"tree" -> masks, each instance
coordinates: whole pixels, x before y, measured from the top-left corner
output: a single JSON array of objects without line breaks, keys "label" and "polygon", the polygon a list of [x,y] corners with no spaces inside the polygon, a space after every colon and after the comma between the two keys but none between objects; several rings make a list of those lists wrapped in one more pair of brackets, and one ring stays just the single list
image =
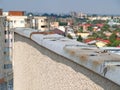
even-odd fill
[{"label": "tree", "polygon": [[99,31],[97,32],[98,38],[107,39],[106,35],[101,31]]},{"label": "tree", "polygon": [[110,31],[110,26],[107,24],[106,24],[100,29],[103,31]]},{"label": "tree", "polygon": [[73,39],[73,37],[69,34],[66,36],[70,39]]},{"label": "tree", "polygon": [[98,34],[97,33],[93,33],[92,35],[94,39],[98,38]]},{"label": "tree", "polygon": [[83,32],[83,27],[81,25],[78,31],[79,32]]},{"label": "tree", "polygon": [[88,29],[89,31],[93,31],[93,27],[91,26],[89,26]]},{"label": "tree", "polygon": [[116,32],[120,32],[120,28],[116,28],[115,30]]},{"label": "tree", "polygon": [[112,44],[116,39],[117,37],[115,33],[113,33],[109,38],[109,40]]},{"label": "tree", "polygon": [[77,39],[77,41],[83,42],[81,41],[83,40],[80,34]]},{"label": "tree", "polygon": [[92,24],[100,24],[105,23],[105,20],[94,20],[93,19]]},{"label": "tree", "polygon": [[115,47],[120,45],[120,41],[119,40],[115,40],[111,45],[111,46]]},{"label": "tree", "polygon": [[62,26],[67,26],[67,23],[65,22],[59,22],[59,25]]}]

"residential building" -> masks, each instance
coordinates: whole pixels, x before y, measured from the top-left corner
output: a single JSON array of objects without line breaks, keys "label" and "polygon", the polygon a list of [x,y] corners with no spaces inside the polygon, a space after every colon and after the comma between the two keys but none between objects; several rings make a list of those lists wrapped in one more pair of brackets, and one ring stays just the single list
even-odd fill
[{"label": "residential building", "polygon": [[48,26],[47,17],[35,16],[34,15],[33,22],[33,27],[37,26],[36,30],[37,29],[41,31],[45,31],[48,30]]},{"label": "residential building", "polygon": [[4,71],[4,67],[3,69],[4,65],[4,52],[3,54],[4,48],[4,33],[3,28],[4,30],[3,25],[2,23],[4,19],[3,17],[0,17],[0,90],[3,90],[5,84]]},{"label": "residential building", "polygon": [[59,27],[59,22],[50,22],[50,29],[52,29],[52,30]]},{"label": "residential building", "polygon": [[2,16],[8,16],[9,14],[9,12],[3,12]]},{"label": "residential building", "polygon": [[91,16],[87,18],[92,21],[95,20],[107,20],[111,19],[111,16]]},{"label": "residential building", "polygon": [[5,16],[6,14],[6,18],[9,24],[9,28],[23,27],[30,28],[39,29],[37,30],[43,31],[48,30],[48,28],[47,17],[35,16],[10,16],[8,15],[7,17],[7,13],[4,13]]},{"label": "residential building", "polygon": [[10,30],[8,22],[5,20],[8,20],[4,17],[0,17],[0,48],[1,46],[0,50],[1,48],[0,52],[1,50],[0,55],[0,63],[1,61],[0,66],[0,83],[2,84],[0,88],[1,88],[0,90],[12,90],[13,86],[13,79],[12,64],[12,57],[13,59],[12,55],[13,45],[12,47],[13,37],[13,32],[11,31]]},{"label": "residential building", "polygon": [[26,23],[27,16],[6,16],[8,21],[9,21],[10,28],[22,27],[26,27],[27,25],[27,21]]},{"label": "residential building", "polygon": [[77,33],[77,36],[81,36],[83,39],[87,39],[85,38],[89,37],[87,36],[91,34],[88,32],[84,32],[82,33]]},{"label": "residential building", "polygon": [[73,29],[71,27],[67,26],[65,28],[65,32],[66,36],[71,35],[73,39],[76,39],[77,38],[75,34]]},{"label": "residential building", "polygon": [[72,12],[69,14],[73,17],[80,18],[86,18],[87,16],[87,14],[80,12]]}]

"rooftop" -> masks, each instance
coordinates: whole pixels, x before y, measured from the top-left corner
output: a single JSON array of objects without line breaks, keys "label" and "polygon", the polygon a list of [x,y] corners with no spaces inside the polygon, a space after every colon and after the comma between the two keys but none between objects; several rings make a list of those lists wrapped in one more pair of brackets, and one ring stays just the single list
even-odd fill
[{"label": "rooftop", "polygon": [[29,38],[37,43],[42,46],[62,56],[67,58],[72,61],[78,63],[78,64],[87,68],[110,80],[120,85],[120,77],[119,79],[120,73],[120,55],[115,54],[108,52],[107,51],[103,49],[103,50],[98,48],[94,46],[92,46],[79,42],[72,40],[60,35],[52,33],[48,33],[44,34],[35,30],[27,28],[16,28],[15,31],[15,33],[19,34],[25,37]]}]

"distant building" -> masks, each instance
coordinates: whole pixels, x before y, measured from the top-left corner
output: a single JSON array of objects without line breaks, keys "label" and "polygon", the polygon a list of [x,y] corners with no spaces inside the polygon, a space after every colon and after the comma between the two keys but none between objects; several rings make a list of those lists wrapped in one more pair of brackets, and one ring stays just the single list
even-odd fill
[{"label": "distant building", "polygon": [[52,30],[59,27],[59,22],[50,22],[50,29],[52,29]]},{"label": "distant building", "polygon": [[73,17],[82,18],[86,18],[87,16],[87,14],[80,12],[72,12],[69,14]]},{"label": "distant building", "polygon": [[12,16],[24,16],[25,14],[25,12],[23,11],[9,11],[9,14],[7,15]]},{"label": "distant building", "polygon": [[45,31],[48,30],[48,26],[47,17],[33,16],[32,17],[26,16],[6,16],[6,18],[9,24],[9,28],[13,28],[20,27],[32,28],[37,29],[41,31]]},{"label": "distant building", "polygon": [[90,16],[92,17],[88,17],[88,19],[93,21],[94,20],[107,20],[111,19],[111,16]]},{"label": "distant building", "polygon": [[89,37],[87,36],[91,34],[88,32],[84,32],[82,33],[77,33],[77,36],[81,36],[83,39],[87,39],[85,38]]},{"label": "distant building", "polygon": [[110,19],[108,23],[108,25],[112,26],[115,25],[120,25],[120,23],[117,18],[113,18],[115,19]]},{"label": "distant building", "polygon": [[28,16],[6,16],[8,21],[9,21],[9,24],[10,28],[22,27],[26,27],[27,23],[26,21],[27,17]]},{"label": "distant building", "polygon": [[45,17],[35,16],[33,20],[33,27],[37,27],[35,28],[41,31],[45,31],[48,30],[48,26],[47,17]]},{"label": "distant building", "polygon": [[8,16],[9,14],[9,12],[3,12],[3,16]]},{"label": "distant building", "polygon": [[1,8],[0,11],[0,16],[2,16],[3,12]]},{"label": "distant building", "polygon": [[65,32],[66,36],[71,35],[73,39],[76,39],[77,38],[75,33],[74,32],[74,31],[71,27],[67,26],[65,28]]},{"label": "distant building", "polygon": [[28,28],[32,28],[37,29],[41,31],[43,31],[48,30],[48,26],[47,17],[35,16],[31,14],[27,16],[26,16],[24,11],[9,11],[7,12],[3,12],[3,16],[5,16],[9,24],[9,28],[23,27],[26,28],[24,27]]},{"label": "distant building", "polygon": [[80,12],[77,13],[77,18],[86,18],[87,16],[87,14]]},{"label": "distant building", "polygon": [[101,41],[97,41],[99,42],[96,42],[96,46],[99,47],[105,47],[107,43]]}]

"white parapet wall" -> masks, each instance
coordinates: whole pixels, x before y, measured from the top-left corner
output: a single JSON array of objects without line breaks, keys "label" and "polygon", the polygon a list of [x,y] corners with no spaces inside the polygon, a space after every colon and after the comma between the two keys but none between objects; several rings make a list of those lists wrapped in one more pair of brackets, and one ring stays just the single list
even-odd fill
[{"label": "white parapet wall", "polygon": [[78,42],[77,41],[66,38],[66,37],[55,34],[41,34],[36,30],[25,28],[16,28],[15,31],[15,33],[19,34],[25,37],[29,38],[41,46],[42,46],[64,57],[69,59],[70,60],[79,64],[82,66],[83,66],[90,70],[95,72],[103,77],[108,79],[119,85],[120,85],[120,77],[119,79],[120,73],[120,55],[112,54],[114,53],[107,52],[96,47],[90,46],[86,44]]}]

